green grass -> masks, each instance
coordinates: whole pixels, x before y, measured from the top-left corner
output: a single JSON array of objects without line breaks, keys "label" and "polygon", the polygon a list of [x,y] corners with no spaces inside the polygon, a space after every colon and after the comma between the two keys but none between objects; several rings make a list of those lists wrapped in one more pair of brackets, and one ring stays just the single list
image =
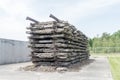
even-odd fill
[{"label": "green grass", "polygon": [[118,56],[116,57],[112,56],[114,57],[111,56],[109,57],[108,57],[111,69],[113,78],[115,80],[120,80],[120,57]]}]

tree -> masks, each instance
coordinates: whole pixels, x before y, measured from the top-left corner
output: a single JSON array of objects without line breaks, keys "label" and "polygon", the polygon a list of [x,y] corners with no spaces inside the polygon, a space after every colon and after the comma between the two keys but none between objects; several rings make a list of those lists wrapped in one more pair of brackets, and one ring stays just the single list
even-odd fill
[{"label": "tree", "polygon": [[101,37],[98,36],[91,39],[89,39],[89,45],[91,48],[92,51],[92,48],[96,48],[96,52],[104,52],[102,53],[107,52],[120,52],[120,30],[117,30],[119,31],[112,33],[114,34],[111,34],[104,32]]}]

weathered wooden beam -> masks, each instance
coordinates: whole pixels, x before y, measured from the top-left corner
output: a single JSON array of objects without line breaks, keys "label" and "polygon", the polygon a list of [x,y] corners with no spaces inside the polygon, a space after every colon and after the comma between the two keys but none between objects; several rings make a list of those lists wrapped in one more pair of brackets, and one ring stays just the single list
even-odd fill
[{"label": "weathered wooden beam", "polygon": [[39,23],[40,22],[36,20],[29,17],[26,17],[26,20],[29,20],[35,22],[35,23]]},{"label": "weathered wooden beam", "polygon": [[88,59],[89,55],[88,46],[88,38],[80,31],[75,28],[76,27],[72,25],[65,21],[62,21],[55,17],[56,16],[51,15],[49,16],[56,20],[55,21],[41,22],[35,21],[34,19],[28,18],[34,22],[35,22],[34,24],[30,25],[31,26],[26,29],[30,30],[26,32],[32,36],[29,36],[29,46],[32,50],[31,51],[32,62],[36,65],[47,65],[62,66],[66,66],[66,67],[81,61]]}]

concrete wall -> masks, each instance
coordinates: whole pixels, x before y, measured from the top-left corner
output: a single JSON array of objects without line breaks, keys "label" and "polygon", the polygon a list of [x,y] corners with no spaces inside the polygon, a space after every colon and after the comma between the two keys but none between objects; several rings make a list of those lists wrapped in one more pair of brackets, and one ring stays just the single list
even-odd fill
[{"label": "concrete wall", "polygon": [[30,59],[30,55],[29,57],[30,53],[30,50],[27,46],[28,43],[23,41],[19,41],[6,39],[1,39],[0,37],[0,64],[5,64],[12,63],[23,62],[31,60]]}]

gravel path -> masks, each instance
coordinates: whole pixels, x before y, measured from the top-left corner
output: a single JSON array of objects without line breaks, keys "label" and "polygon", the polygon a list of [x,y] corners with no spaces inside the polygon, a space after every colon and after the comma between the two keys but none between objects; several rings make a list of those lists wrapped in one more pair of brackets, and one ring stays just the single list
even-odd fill
[{"label": "gravel path", "polygon": [[1,65],[0,68],[0,80],[113,80],[111,74],[109,65],[108,61],[106,57],[95,57],[90,59],[94,60],[93,62],[89,64],[84,66],[77,72],[66,72],[62,73],[56,72],[40,72],[24,71],[19,71],[17,70],[20,66],[21,67],[31,64],[30,62],[26,63],[11,64],[7,65]]}]

